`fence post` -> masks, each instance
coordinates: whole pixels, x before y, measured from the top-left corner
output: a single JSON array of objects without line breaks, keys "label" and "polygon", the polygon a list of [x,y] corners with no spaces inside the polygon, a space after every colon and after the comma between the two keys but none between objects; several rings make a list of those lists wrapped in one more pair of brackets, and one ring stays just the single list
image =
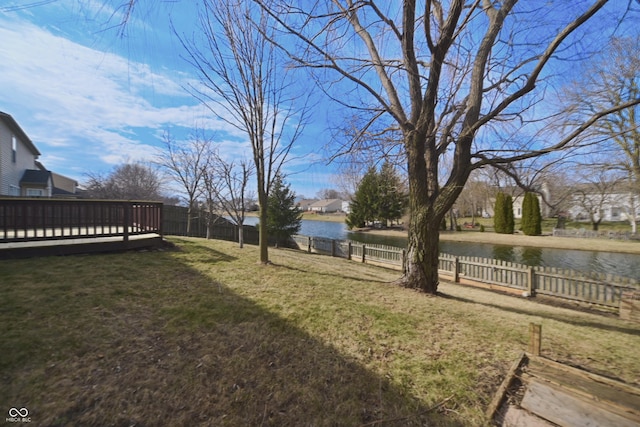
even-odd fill
[{"label": "fence post", "polygon": [[124,230],[124,234],[123,239],[125,243],[128,243],[129,237],[129,230],[130,214],[129,209],[132,205],[128,203],[124,203],[123,206],[124,210],[123,214]]},{"label": "fence post", "polygon": [[308,237],[308,246],[307,244],[308,248],[307,249],[308,253],[311,253],[312,241],[312,239],[309,235]]},{"label": "fence post", "polygon": [[404,271],[406,263],[406,249],[403,248],[402,251],[401,255],[402,257],[401,261],[402,263],[402,267],[403,271]]},{"label": "fence post", "polygon": [[531,297],[535,295],[535,281],[534,283],[535,277],[534,267],[529,267],[528,272],[528,293],[530,297]]},{"label": "fence post", "polygon": [[352,244],[350,240],[348,243],[348,246],[347,259],[350,260],[352,259]]},{"label": "fence post", "polygon": [[460,278],[459,274],[460,270],[459,265],[459,259],[460,258],[456,257],[454,259],[454,281],[455,283],[459,283],[460,282]]},{"label": "fence post", "polygon": [[365,256],[366,246],[364,243],[362,246],[362,263],[365,263]]},{"label": "fence post", "polygon": [[336,252],[335,245],[336,247],[335,243],[336,243],[335,239],[332,239],[331,242],[331,256],[334,257],[335,257]]}]

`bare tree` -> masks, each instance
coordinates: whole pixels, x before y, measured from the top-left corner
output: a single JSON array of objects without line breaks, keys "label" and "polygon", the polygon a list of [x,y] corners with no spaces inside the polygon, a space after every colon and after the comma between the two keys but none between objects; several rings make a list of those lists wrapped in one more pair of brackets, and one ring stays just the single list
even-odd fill
[{"label": "bare tree", "polygon": [[619,176],[615,176],[615,172],[606,164],[595,161],[591,161],[579,167],[578,175],[581,181],[573,187],[573,200],[575,204],[574,209],[577,208],[577,212],[573,212],[573,216],[587,215],[592,225],[592,230],[596,232],[605,216],[605,208],[611,205],[616,198],[614,193],[619,186],[621,181]]},{"label": "bare tree", "polygon": [[163,181],[161,174],[151,166],[138,162],[133,163],[125,163],[115,167],[109,174],[87,173],[88,178],[85,184],[89,197],[106,199],[127,200],[151,200],[158,201],[163,199],[161,192]]},{"label": "bare tree", "polygon": [[191,223],[194,209],[196,208],[196,203],[201,191],[201,185],[205,168],[209,161],[208,157],[210,154],[210,141],[202,136],[193,135],[186,141],[179,143],[174,140],[170,133],[166,132],[163,137],[165,146],[164,150],[158,155],[156,162],[167,171],[169,175],[185,192],[188,209],[187,214],[187,235],[191,235]]},{"label": "bare tree", "polygon": [[341,193],[338,190],[327,188],[323,189],[322,189],[316,193],[316,197],[320,199],[341,199],[342,197]]},{"label": "bare tree", "polygon": [[215,196],[218,204],[221,208],[231,219],[236,225],[238,232],[238,239],[239,247],[242,248],[244,244],[244,225],[245,215],[248,207],[248,203],[252,198],[252,194],[248,193],[248,184],[253,172],[253,168],[252,163],[248,160],[232,161],[228,161],[216,155],[214,170],[219,174],[220,182],[215,191]]},{"label": "bare tree", "polygon": [[215,115],[246,135],[251,145],[260,209],[259,233],[260,263],[268,263],[267,202],[271,183],[289,157],[293,145],[300,135],[306,123],[308,111],[307,103],[294,93],[294,82],[290,67],[286,66],[279,52],[266,38],[271,32],[267,25],[267,18],[261,9],[248,2],[237,0],[203,0],[199,18],[199,35],[188,38],[180,36],[189,61],[199,73],[201,86],[191,86],[192,93],[207,106]]},{"label": "bare tree", "polygon": [[214,152],[213,155],[207,156],[208,162],[203,169],[202,180],[200,190],[201,194],[204,199],[204,213],[206,216],[206,227],[207,225],[206,239],[212,239],[211,235],[214,223],[220,219],[218,215],[219,209],[218,199],[223,187],[223,179],[222,179],[215,161],[217,156]]},{"label": "bare tree", "polygon": [[[274,6],[262,0],[253,0],[267,10],[281,32],[275,43],[287,50],[291,58],[311,70],[327,92],[342,104],[356,109],[367,118],[361,129],[363,134],[383,124],[403,135],[401,147],[409,179],[409,239],[403,277],[397,283],[435,294],[438,284],[439,227],[442,219],[455,202],[472,170],[489,165],[503,165],[562,149],[602,117],[640,101],[634,100],[621,105],[607,106],[556,138],[541,138],[532,131],[540,127],[540,109],[534,109],[554,82],[563,58],[577,59],[582,47],[577,44],[585,34],[583,28],[608,4],[606,0],[553,3],[477,0],[379,2],[375,1],[335,0],[331,2],[315,2],[313,8],[298,8],[283,0]],[[609,8],[609,13],[621,16],[628,10],[619,2]],[[446,157],[451,159],[445,174],[440,170]],[[357,137],[348,148],[357,149]],[[521,132],[529,124],[529,134]]]},{"label": "bare tree", "polygon": [[[586,70],[566,92],[568,99],[573,103],[574,113],[567,119],[574,121],[601,109],[607,105],[624,104],[640,97],[640,58],[637,54],[640,50],[640,34],[632,38],[616,38],[612,40],[609,47]],[[607,167],[622,172],[626,178],[625,188],[629,191],[628,201],[625,205],[625,213],[635,234],[637,230],[638,213],[635,207],[640,196],[640,107],[636,104],[620,110],[600,121],[585,133],[584,138],[586,142],[598,144],[598,153],[607,152]]]}]

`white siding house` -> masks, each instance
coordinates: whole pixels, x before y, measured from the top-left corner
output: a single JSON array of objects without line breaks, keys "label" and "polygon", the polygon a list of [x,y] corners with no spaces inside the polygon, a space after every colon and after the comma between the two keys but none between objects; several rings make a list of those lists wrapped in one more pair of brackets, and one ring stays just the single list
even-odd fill
[{"label": "white siding house", "polygon": [[323,199],[325,200],[320,200],[313,203],[309,206],[309,210],[314,212],[323,213],[328,213],[340,211],[342,208],[342,200],[338,199]]},{"label": "white siding house", "polygon": [[594,216],[596,220],[600,219],[604,221],[631,221],[640,211],[640,198],[634,196],[628,191],[617,191],[605,194],[590,194],[575,196],[571,199],[571,205],[568,211],[570,218],[580,221],[590,219],[590,215],[589,208],[593,211]]}]

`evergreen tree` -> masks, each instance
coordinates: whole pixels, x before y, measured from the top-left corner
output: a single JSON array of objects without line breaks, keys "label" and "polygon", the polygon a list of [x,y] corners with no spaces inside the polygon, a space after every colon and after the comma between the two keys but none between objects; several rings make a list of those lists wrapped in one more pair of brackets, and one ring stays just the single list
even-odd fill
[{"label": "evergreen tree", "polygon": [[499,192],[496,197],[494,208],[494,229],[496,233],[506,234],[507,227],[506,218],[505,199],[505,195],[503,192]]},{"label": "evergreen tree", "polygon": [[505,234],[513,234],[514,230],[514,218],[512,197],[500,191],[496,196],[496,200],[494,208],[494,228],[496,233]]},{"label": "evergreen tree", "polygon": [[392,164],[386,161],[382,166],[378,178],[379,183],[378,190],[378,202],[376,215],[377,219],[387,226],[389,221],[397,220],[401,218],[404,213],[406,205],[406,197],[401,191],[401,181]]},{"label": "evergreen tree", "polygon": [[350,213],[347,215],[346,222],[349,228],[360,228],[366,226],[367,223],[372,222],[376,219],[378,210],[380,204],[379,197],[379,189],[380,185],[379,178],[376,168],[372,166],[363,177],[352,199]]},{"label": "evergreen tree", "polygon": [[530,206],[529,208],[530,200],[530,193],[526,192],[524,195],[522,203],[522,215],[520,225],[520,230],[522,230],[525,235],[530,235],[528,234],[529,226],[529,219]]},{"label": "evergreen tree", "polygon": [[276,239],[276,245],[286,244],[287,241],[291,236],[299,231],[301,226],[302,213],[295,203],[295,194],[291,191],[289,186],[284,183],[282,176],[278,174],[273,181],[269,194],[267,208],[267,230],[268,234]]},{"label": "evergreen tree", "polygon": [[524,234],[527,235],[541,235],[541,218],[539,201],[534,193],[527,192],[524,197],[523,204],[523,211],[521,227]]},{"label": "evergreen tree", "polygon": [[512,196],[508,195],[505,198],[505,217],[506,225],[505,234],[513,234],[515,230],[515,221],[513,209],[513,201]]}]

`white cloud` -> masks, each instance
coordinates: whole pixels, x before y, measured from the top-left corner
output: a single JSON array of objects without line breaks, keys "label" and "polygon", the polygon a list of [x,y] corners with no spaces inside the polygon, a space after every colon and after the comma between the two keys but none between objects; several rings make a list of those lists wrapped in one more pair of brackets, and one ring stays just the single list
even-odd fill
[{"label": "white cloud", "polygon": [[[135,160],[149,158],[150,146],[159,142],[150,131],[175,126],[190,128],[197,122],[200,127],[231,130],[228,125],[212,119],[210,114],[180,87],[191,79],[184,73],[174,72],[170,75],[154,72],[149,65],[133,62],[123,57],[89,48],[51,33],[23,20],[8,20],[0,14],[0,88],[0,109],[14,116],[42,152],[55,152],[71,163],[87,165],[93,159],[99,159],[106,163],[117,163],[127,159]],[[145,141],[139,133],[148,133]]]},{"label": "white cloud", "polygon": [[[192,128],[204,129],[213,134],[221,154],[226,158],[251,158],[251,148],[244,133],[218,118],[182,88],[186,86],[201,87],[199,78],[179,69],[188,70],[185,66],[156,65],[155,54],[180,61],[177,53],[150,44],[144,54],[146,63],[136,62],[128,55],[115,55],[117,40],[109,44],[108,36],[102,33],[93,40],[85,17],[91,16],[103,18],[114,11],[93,0],[84,0],[77,3],[82,10],[65,10],[77,16],[50,20],[48,8],[32,8],[21,14],[0,14],[0,110],[12,115],[42,152],[41,160],[48,168],[82,181],[86,172],[105,172],[122,161],[151,160],[162,143],[163,132],[168,129],[175,135],[186,136]],[[287,166],[288,174],[301,169],[306,172],[295,175],[299,183],[310,176],[314,186],[326,187],[324,175],[308,172],[308,165],[319,160],[316,154],[304,156],[299,152]],[[234,116],[220,107],[219,112],[229,119]],[[107,45],[108,51],[88,46]],[[149,23],[134,22],[135,28]],[[310,146],[299,148],[307,152]],[[151,33],[153,28],[144,28]]]}]

